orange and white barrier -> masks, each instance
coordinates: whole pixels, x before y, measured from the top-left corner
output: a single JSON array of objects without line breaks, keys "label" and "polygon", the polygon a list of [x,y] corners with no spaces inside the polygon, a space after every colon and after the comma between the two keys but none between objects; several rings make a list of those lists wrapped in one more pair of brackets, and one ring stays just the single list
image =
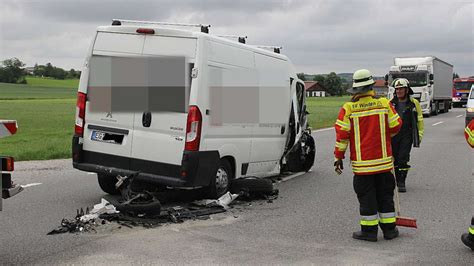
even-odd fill
[{"label": "orange and white barrier", "polygon": [[18,128],[17,122],[14,120],[0,120],[0,138],[8,136],[15,134]]}]

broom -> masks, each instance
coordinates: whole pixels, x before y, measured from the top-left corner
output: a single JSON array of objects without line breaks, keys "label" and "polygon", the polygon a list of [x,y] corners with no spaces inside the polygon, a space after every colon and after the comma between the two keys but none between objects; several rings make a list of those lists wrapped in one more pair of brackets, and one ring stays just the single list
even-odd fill
[{"label": "broom", "polygon": [[[395,181],[395,185],[396,205],[396,214],[397,212],[396,221],[396,225],[398,226],[414,228],[417,228],[417,220],[414,218],[409,217],[405,217],[401,216],[400,211],[400,202],[398,188],[396,184],[396,179]],[[395,179],[395,174],[394,177]]]}]

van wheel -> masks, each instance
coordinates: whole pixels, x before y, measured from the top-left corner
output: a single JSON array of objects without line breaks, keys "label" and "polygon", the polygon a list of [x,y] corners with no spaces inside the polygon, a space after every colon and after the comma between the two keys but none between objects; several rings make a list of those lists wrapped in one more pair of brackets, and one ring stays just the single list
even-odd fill
[{"label": "van wheel", "polygon": [[315,145],[314,138],[310,134],[305,132],[301,138],[300,142],[295,150],[289,154],[287,164],[284,168],[283,167],[284,171],[297,172],[308,172],[314,164],[315,154],[316,150],[315,149]]},{"label": "van wheel", "polygon": [[207,190],[207,195],[209,198],[216,199],[227,193],[230,187],[230,184],[234,177],[233,174],[232,168],[229,162],[225,159],[221,159],[215,178],[211,178],[211,183]]},{"label": "van wheel", "polygon": [[105,192],[112,195],[119,195],[120,193],[120,191],[115,188],[115,184],[117,183],[117,179],[114,176],[102,174],[98,174],[98,182],[101,189]]}]

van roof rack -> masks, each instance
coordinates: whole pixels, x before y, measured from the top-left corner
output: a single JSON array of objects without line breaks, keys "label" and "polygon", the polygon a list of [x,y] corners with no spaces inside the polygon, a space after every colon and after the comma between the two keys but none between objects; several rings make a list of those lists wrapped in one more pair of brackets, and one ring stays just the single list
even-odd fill
[{"label": "van roof rack", "polygon": [[282,51],[282,46],[276,46],[260,45],[252,45],[259,48],[268,49],[272,49],[274,53],[280,54],[281,49]]},{"label": "van roof rack", "polygon": [[164,22],[150,21],[142,21],[134,20],[116,19],[112,19],[112,25],[115,26],[119,26],[125,23],[126,24],[148,24],[161,25],[172,26],[193,27],[200,27],[202,33],[209,33],[209,28],[212,26],[209,24],[201,24],[181,23]]},{"label": "van roof rack", "polygon": [[231,38],[237,38],[239,43],[243,43],[244,44],[246,43],[246,39],[249,37],[245,36],[231,35],[217,35],[218,37]]}]

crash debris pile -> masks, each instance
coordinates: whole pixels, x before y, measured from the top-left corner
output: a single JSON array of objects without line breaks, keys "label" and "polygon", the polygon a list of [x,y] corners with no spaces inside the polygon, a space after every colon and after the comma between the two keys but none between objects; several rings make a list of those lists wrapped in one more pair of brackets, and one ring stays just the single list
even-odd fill
[{"label": "crash debris pile", "polygon": [[[102,198],[101,203],[97,204],[90,210],[88,208],[77,210],[76,218],[70,219],[63,218],[60,226],[47,234],[50,235],[68,233],[96,232],[96,227],[114,222],[120,226],[132,228],[136,226],[141,226],[147,228],[154,228],[162,224],[171,223],[181,223],[187,220],[202,220],[209,219],[211,215],[225,212],[231,208],[231,203],[243,204],[241,202],[249,202],[256,199],[263,199],[270,203],[278,197],[278,190],[274,189],[270,179],[264,182],[251,178],[247,180],[247,184],[251,184],[253,186],[246,186],[244,181],[237,182],[231,191],[236,193],[228,192],[218,199],[208,199],[196,200],[178,205],[174,206],[168,206],[163,209],[157,195],[147,191],[134,192],[131,188],[131,184],[134,178],[130,178],[129,182],[125,182],[125,186],[120,186],[121,190],[121,199],[113,204]],[[238,197],[241,201],[235,201]]]}]

